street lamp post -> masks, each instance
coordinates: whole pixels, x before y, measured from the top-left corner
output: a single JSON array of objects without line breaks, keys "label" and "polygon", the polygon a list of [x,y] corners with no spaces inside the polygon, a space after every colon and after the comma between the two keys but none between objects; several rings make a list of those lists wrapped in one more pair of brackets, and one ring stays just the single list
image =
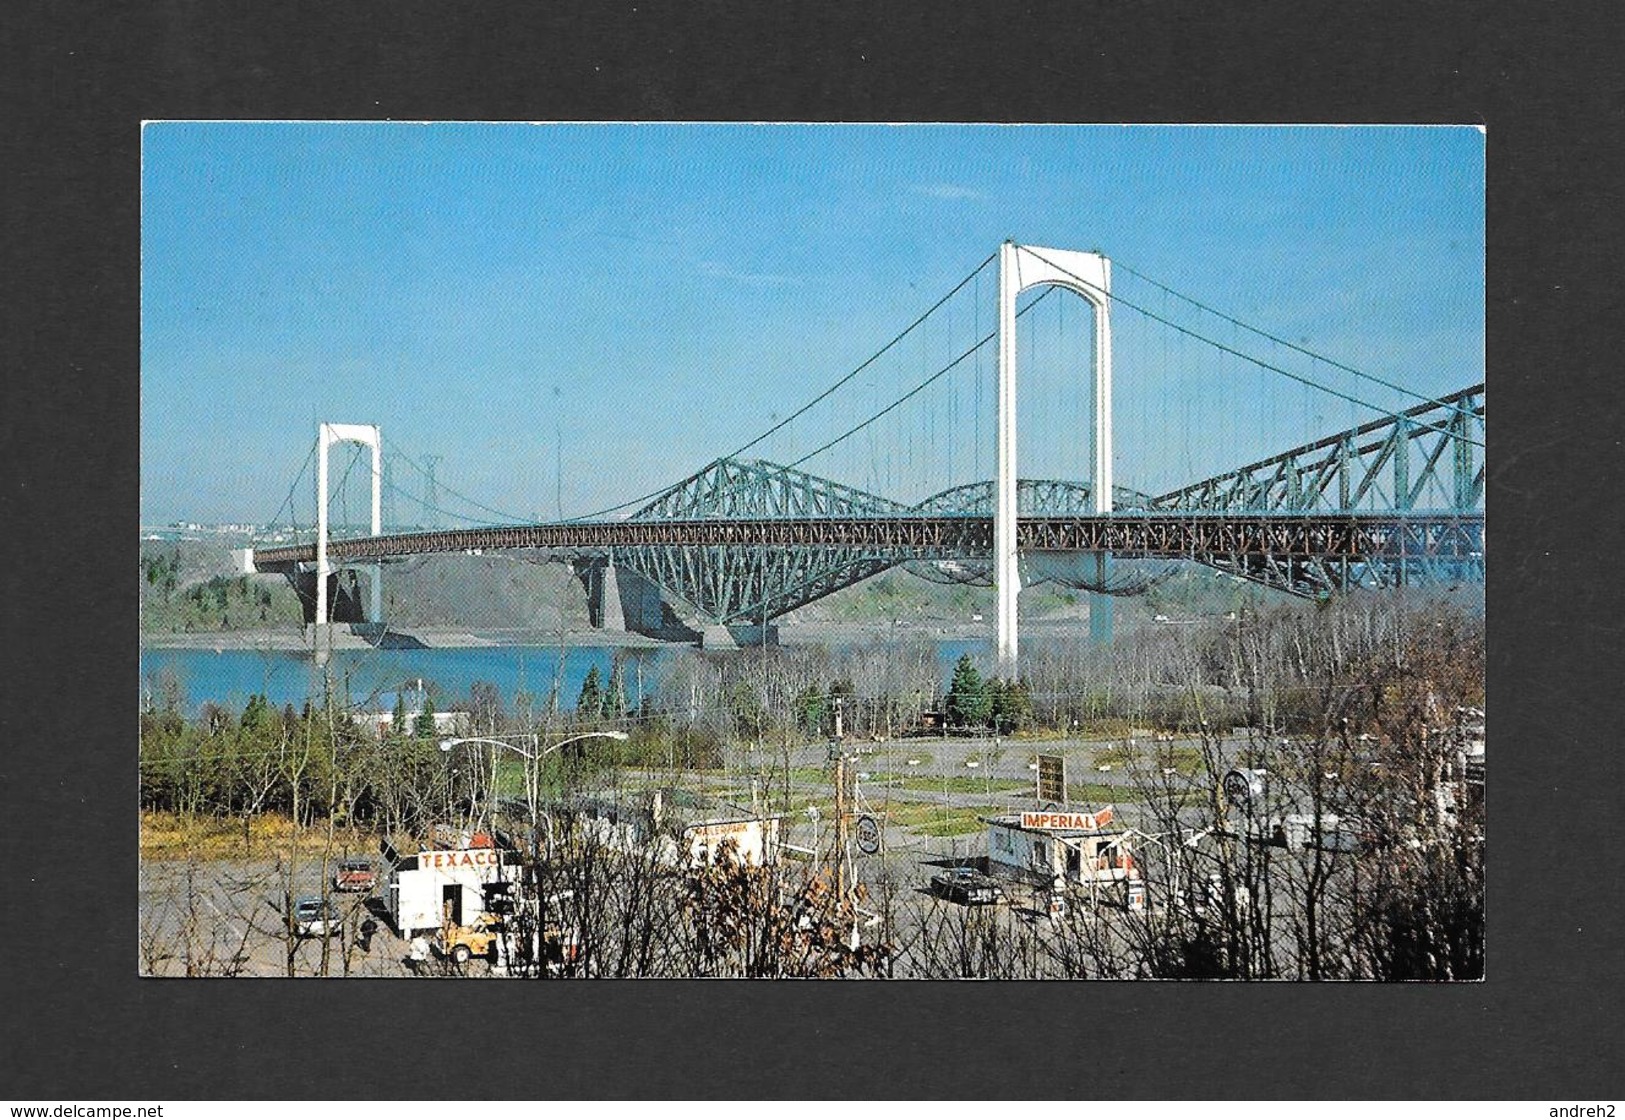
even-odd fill
[{"label": "street lamp post", "polygon": [[[626,732],[616,730],[585,732],[562,740],[538,750],[540,739],[535,732],[527,736],[531,749],[526,749],[501,739],[477,736],[448,738],[438,741],[441,752],[449,752],[460,745],[477,743],[493,747],[502,747],[521,755],[525,760],[527,805],[529,810],[533,850],[535,846],[539,814],[538,795],[539,763],[542,758],[571,743],[593,738],[607,738],[625,742],[629,737]],[[495,805],[495,756],[493,751],[492,775],[492,800]]]},{"label": "street lamp post", "polygon": [[[987,801],[991,801],[991,764],[992,758],[988,756],[985,739],[983,749],[983,767],[985,783],[985,793]],[[1002,755],[1002,746],[1000,737],[996,727],[993,739],[993,758]]]},{"label": "street lamp post", "polygon": [[[572,736],[539,750],[540,738],[535,732],[526,736],[530,750],[498,738],[477,736],[445,738],[439,741],[439,750],[450,753],[458,745],[479,743],[492,748],[492,780],[493,832],[495,828],[495,748],[500,747],[513,751],[525,758],[527,803],[530,817],[532,867],[531,872],[539,892],[541,881],[538,856],[538,795],[539,763],[542,758],[571,743],[590,738],[606,738],[624,741],[629,737],[625,731],[593,731]],[[532,947],[533,961],[539,961],[539,941]],[[549,818],[549,850],[552,845],[551,822]],[[503,951],[511,959],[512,947],[504,947]],[[539,926],[535,936],[541,937]]]}]

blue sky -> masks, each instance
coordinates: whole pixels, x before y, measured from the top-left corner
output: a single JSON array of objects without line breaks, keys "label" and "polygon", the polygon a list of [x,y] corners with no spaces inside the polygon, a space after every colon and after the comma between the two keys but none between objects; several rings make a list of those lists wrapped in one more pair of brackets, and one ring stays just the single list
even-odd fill
[{"label": "blue sky", "polygon": [[[1476,129],[865,126],[224,124],[150,123],[143,138],[142,520],[268,520],[281,504],[322,420],[380,424],[387,447],[414,457],[440,455],[440,484],[522,517],[583,514],[673,482],[760,432],[869,356],[994,251],[1001,240],[1101,251],[1137,271],[1349,365],[1429,394],[1483,379],[1483,137]],[[1156,488],[1370,418],[1371,413],[1223,360],[1120,307],[1112,312],[1118,355],[1118,480]],[[805,468],[858,484],[917,491],[990,473],[992,352],[889,421]],[[753,453],[784,460],[810,449],[941,366],[992,320],[992,269],[868,380]],[[1064,365],[1068,310],[1058,300],[1034,311],[1036,352],[1023,388],[1023,473],[1075,475],[1085,460],[1067,436],[1086,420]],[[1295,358],[1303,373],[1388,408],[1413,402]],[[1174,301],[1120,272],[1120,292],[1151,310],[1175,311]],[[1282,351],[1248,338],[1249,352],[1285,361]],[[307,523],[312,505],[308,475],[296,496]],[[397,483],[418,493],[420,480],[398,467]]]}]

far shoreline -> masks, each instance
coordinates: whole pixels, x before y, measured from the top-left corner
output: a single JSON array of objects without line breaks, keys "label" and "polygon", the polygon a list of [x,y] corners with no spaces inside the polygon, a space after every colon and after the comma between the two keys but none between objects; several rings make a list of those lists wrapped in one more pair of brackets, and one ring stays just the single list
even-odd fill
[{"label": "far shoreline", "polygon": [[[633,632],[579,628],[562,631],[528,628],[436,627],[390,628],[388,649],[546,648],[606,647],[632,649],[698,649],[697,643],[657,639]],[[788,648],[855,643],[883,644],[954,641],[994,640],[993,626],[986,622],[939,622],[902,625],[868,622],[818,622],[781,624],[778,645]],[[141,650],[192,650],[309,653],[312,643],[308,629],[269,629],[140,634],[139,643]],[[1087,624],[1069,618],[1034,620],[1023,625],[1025,632],[1049,637],[1070,629],[1079,639],[1087,639]],[[377,643],[336,624],[331,636],[333,650],[362,650],[379,648]]]}]

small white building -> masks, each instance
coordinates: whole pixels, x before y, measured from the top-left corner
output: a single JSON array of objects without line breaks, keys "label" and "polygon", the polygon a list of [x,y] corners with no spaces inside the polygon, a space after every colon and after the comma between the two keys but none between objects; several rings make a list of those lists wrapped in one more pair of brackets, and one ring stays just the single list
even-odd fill
[{"label": "small white building", "polygon": [[[416,688],[406,688],[396,692],[381,693],[378,699],[379,709],[357,713],[352,719],[369,737],[381,740],[391,732],[398,702],[403,708],[408,732],[415,730],[416,723],[428,707],[428,694],[420,679]],[[440,736],[452,736],[468,734],[472,722],[469,712],[452,710],[432,712],[435,735]]]},{"label": "small white building", "polygon": [[723,849],[731,843],[735,859],[745,866],[760,867],[775,862],[778,854],[780,817],[747,817],[730,820],[710,820],[688,825],[681,835],[688,857],[687,867],[696,868],[714,863]]},{"label": "small white building", "polygon": [[1108,807],[1092,813],[1065,811],[1029,811],[986,818],[989,872],[1016,876],[1046,886],[1058,879],[1071,883],[1099,885],[1140,879],[1127,833],[1109,827],[1115,812]]},{"label": "small white building", "polygon": [[486,886],[495,883],[518,883],[521,877],[520,859],[516,852],[493,847],[467,847],[456,849],[425,850],[397,861],[388,886],[388,906],[396,928],[404,938],[439,929],[449,920],[459,925],[468,923],[486,907]]},{"label": "small white building", "polygon": [[719,853],[731,843],[737,860],[747,866],[759,867],[776,863],[780,853],[780,817],[761,816],[738,810],[718,813],[713,801],[680,790],[649,790],[643,799],[629,804],[602,798],[578,798],[570,810],[580,831],[595,843],[617,851],[640,851],[650,844],[657,845],[659,858],[669,865],[696,868],[714,863]]}]

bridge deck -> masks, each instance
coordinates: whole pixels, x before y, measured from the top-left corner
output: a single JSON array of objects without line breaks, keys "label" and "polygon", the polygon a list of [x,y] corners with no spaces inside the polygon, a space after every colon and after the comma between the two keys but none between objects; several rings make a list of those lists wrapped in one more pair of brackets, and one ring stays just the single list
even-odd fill
[{"label": "bridge deck", "polygon": [[[1188,558],[1261,556],[1342,559],[1405,557],[1469,560],[1483,558],[1483,517],[1482,513],[1328,514],[1238,514],[1184,512],[1021,518],[1017,546],[1025,552],[1108,552],[1125,557]],[[676,547],[865,548],[902,557],[978,556],[992,553],[993,519],[983,516],[903,516],[871,517],[711,519],[555,523],[438,531],[330,541],[327,552],[332,562],[356,562],[423,554],[515,549],[599,550],[634,547]],[[315,561],[314,543],[254,550],[255,568],[272,570]]]}]

